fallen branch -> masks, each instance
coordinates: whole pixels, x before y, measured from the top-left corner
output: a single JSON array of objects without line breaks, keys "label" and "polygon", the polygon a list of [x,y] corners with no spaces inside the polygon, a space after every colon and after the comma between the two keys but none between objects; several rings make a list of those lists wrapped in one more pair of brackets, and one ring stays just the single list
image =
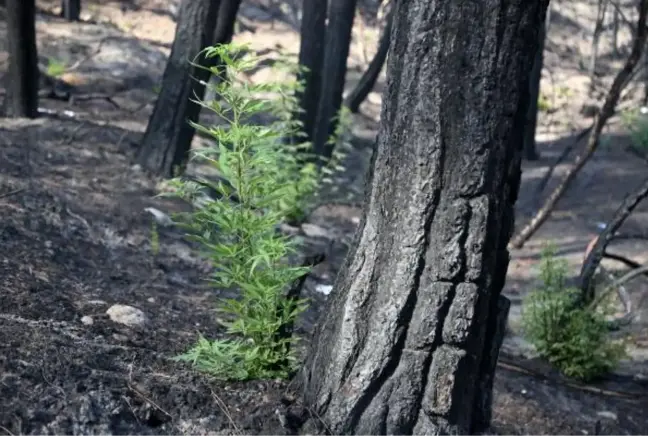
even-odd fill
[{"label": "fallen branch", "polygon": [[[630,268],[634,269],[641,267],[641,264],[633,260],[621,255],[614,253],[610,253],[606,251],[603,254],[603,258],[617,261],[622,263]],[[648,276],[648,272],[644,275]]]},{"label": "fallen branch", "polygon": [[614,239],[617,231],[642,200],[648,197],[648,179],[646,179],[637,191],[627,196],[617,210],[611,221],[607,224],[605,228],[590,246],[592,247],[587,254],[582,267],[579,279],[579,285],[582,295],[582,303],[587,303],[593,300],[594,296],[594,290],[592,284],[592,280],[596,270],[599,266],[606,248],[610,242]]},{"label": "fallen branch", "polygon": [[576,137],[563,151],[556,159],[552,165],[548,168],[545,174],[539,183],[536,189],[535,195],[539,198],[546,187],[557,166],[561,164],[571,152],[586,135],[591,132],[594,125],[582,130]]},{"label": "fallen branch", "polygon": [[562,197],[577,175],[597,149],[600,141],[600,136],[608,120],[612,117],[623,90],[627,83],[627,79],[631,77],[641,57],[648,35],[648,30],[646,23],[648,12],[648,0],[641,0],[638,5],[639,15],[636,36],[633,42],[632,50],[623,68],[616,76],[607,95],[601,110],[597,113],[583,153],[576,158],[573,168],[566,174],[559,186],[555,189],[535,216],[511,242],[511,247],[519,249],[523,247],[524,243],[534,234],[550,215],[556,204]]},{"label": "fallen branch", "polygon": [[614,291],[622,285],[632,279],[647,272],[648,272],[648,266],[643,266],[629,272],[623,276],[618,279],[602,291],[597,298],[592,301],[591,307],[596,308],[610,293]]}]

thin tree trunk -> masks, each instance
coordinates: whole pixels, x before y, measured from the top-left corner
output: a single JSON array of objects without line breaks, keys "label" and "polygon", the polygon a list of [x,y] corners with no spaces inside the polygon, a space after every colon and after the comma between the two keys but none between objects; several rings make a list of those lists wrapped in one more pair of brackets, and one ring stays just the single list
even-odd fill
[{"label": "thin tree trunk", "polygon": [[327,142],[335,132],[337,124],[337,117],[342,105],[348,58],[351,40],[352,30],[357,0],[331,0],[329,8],[326,35],[325,51],[320,96],[313,133],[313,147],[316,154],[326,158],[332,155],[334,145]]},{"label": "thin tree trunk", "polygon": [[375,85],[388,55],[393,18],[394,4],[388,14],[386,20],[386,24],[379,42],[377,51],[370,64],[353,91],[347,96],[345,104],[352,113],[357,113],[361,104],[367,97]]},{"label": "thin tree trunk", "polygon": [[35,0],[6,0],[7,32],[9,63],[8,68],[4,109],[4,114],[8,117],[23,117],[34,118],[38,116],[38,94],[39,74],[37,52],[35,22]]},{"label": "thin tree trunk", "polygon": [[530,93],[529,104],[527,115],[527,123],[525,128],[524,143],[524,155],[526,160],[533,161],[540,159],[537,151],[535,138],[536,136],[538,112],[538,101],[540,94],[540,87],[543,65],[543,58],[546,35],[546,31],[547,23],[545,23],[539,35],[539,43],[531,73],[529,93]]},{"label": "thin tree trunk", "polygon": [[171,177],[183,169],[189,156],[194,130],[188,122],[197,121],[200,113],[200,105],[191,100],[204,97],[205,85],[210,75],[210,71],[190,65],[191,60],[203,66],[206,62],[204,55],[197,56],[203,49],[212,44],[220,2],[216,0],[182,0],[175,37],[171,52],[163,77],[161,90],[136,157],[138,163],[147,170],[160,176]]},{"label": "thin tree trunk", "polygon": [[62,6],[61,11],[61,16],[69,21],[80,21],[81,4],[81,0],[62,0],[61,5]]},{"label": "thin tree trunk", "polygon": [[590,80],[590,92],[593,92],[596,82],[596,67],[598,56],[598,49],[600,41],[600,37],[603,30],[608,1],[609,0],[598,0],[597,17],[595,23],[595,27],[593,32],[589,70]]},{"label": "thin tree trunk", "polygon": [[617,75],[609,90],[602,108],[595,117],[585,150],[576,159],[574,165],[534,217],[510,243],[513,248],[521,248],[524,244],[547,219],[556,205],[578,173],[584,166],[598,148],[600,136],[607,121],[614,113],[622,92],[633,74],[642,54],[648,34],[646,26],[646,16],[648,12],[648,0],[641,0],[638,6],[639,14],[635,36],[631,52],[623,68]]},{"label": "thin tree trunk", "polygon": [[301,111],[294,118],[300,120],[303,126],[303,131],[306,136],[305,141],[313,141],[313,131],[316,118],[318,105],[320,98],[322,80],[326,29],[326,21],[328,0],[303,0],[303,9],[301,25],[299,61],[300,66],[309,69],[299,74],[299,79],[304,82],[304,88],[298,95]]},{"label": "thin tree trunk", "polygon": [[614,237],[617,231],[631,214],[636,207],[648,196],[648,178],[639,188],[637,191],[627,196],[616,212],[612,219],[598,237],[593,247],[589,252],[583,263],[579,279],[582,293],[581,304],[589,304],[594,298],[594,288],[592,285],[592,279],[605,253],[606,247]]},{"label": "thin tree trunk", "polygon": [[612,40],[613,52],[615,56],[618,56],[620,52],[619,50],[618,37],[620,22],[619,12],[617,8],[614,8],[613,17],[613,33]]},{"label": "thin tree trunk", "polygon": [[522,147],[530,73],[548,1],[507,1],[487,0],[480,2],[410,0],[397,3],[377,147],[373,155],[363,216],[350,251],[317,328],[306,363],[298,380],[305,405],[314,417],[306,427],[321,424],[329,434],[474,434],[488,427],[493,373],[509,304],[500,298],[509,260],[507,245],[513,229],[514,209],[520,183]]},{"label": "thin tree trunk", "polygon": [[[218,15],[217,23],[214,31],[214,35],[212,43],[214,45],[231,43],[235,32],[235,26],[239,8],[242,0],[221,0]],[[206,91],[204,96],[205,100],[210,101],[218,97],[214,93],[214,88],[224,77],[217,78],[210,75],[209,81],[210,85]],[[206,59],[205,66],[212,67],[216,67],[222,62],[219,57],[215,56],[209,59]],[[225,74],[222,71],[221,75]]]}]

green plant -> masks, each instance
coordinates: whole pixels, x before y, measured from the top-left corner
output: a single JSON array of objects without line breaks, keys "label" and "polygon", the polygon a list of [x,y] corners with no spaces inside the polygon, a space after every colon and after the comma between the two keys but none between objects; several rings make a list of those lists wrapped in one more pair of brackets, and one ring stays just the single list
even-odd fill
[{"label": "green plant", "polygon": [[639,110],[630,110],[622,113],[622,121],[623,123],[629,131],[632,143],[635,147],[644,152],[648,150],[648,116]]},{"label": "green plant", "polygon": [[[216,269],[211,282],[220,289],[234,289],[240,291],[240,298],[221,299],[218,310],[219,321],[232,339],[209,340],[201,335],[195,346],[177,359],[190,362],[200,369],[223,379],[236,380],[287,377],[294,371],[296,363],[294,347],[295,338],[285,337],[282,332],[306,307],[306,301],[285,298],[285,291],[295,280],[308,272],[309,268],[291,266],[286,259],[296,249],[297,241],[277,232],[277,225],[283,221],[301,216],[307,208],[320,178],[310,158],[308,144],[286,144],[284,139],[294,137],[300,126],[291,119],[295,103],[294,92],[301,84],[294,82],[251,84],[242,77],[245,72],[255,68],[259,61],[240,45],[228,44],[205,49],[206,58],[217,56],[223,61],[218,65],[210,68],[210,72],[221,79],[216,85],[210,84],[218,98],[210,102],[198,101],[204,108],[216,113],[226,124],[206,127],[195,123],[191,125],[214,140],[214,145],[194,152],[193,158],[210,165],[220,175],[220,181],[201,180],[199,184],[179,177],[169,183],[176,191],[171,193],[192,201],[198,196],[203,184],[218,192],[218,198],[203,202],[192,213],[178,215],[180,223],[199,244]],[[274,118],[269,125],[255,124],[255,119],[268,114]]]},{"label": "green plant", "polygon": [[65,63],[49,58],[46,73],[47,75],[53,77],[60,77],[66,72],[67,68]]},{"label": "green plant", "polygon": [[547,112],[552,111],[553,107],[549,99],[545,94],[541,93],[538,98],[538,101],[537,106],[539,111],[543,112]]},{"label": "green plant", "polygon": [[574,304],[579,293],[578,289],[567,287],[565,281],[567,270],[566,263],[555,258],[555,247],[549,246],[543,251],[540,271],[541,287],[528,295],[523,304],[522,323],[525,335],[536,348],[539,354],[554,365],[567,376],[586,381],[594,379],[613,369],[621,358],[625,355],[625,347],[623,343],[611,340],[608,335],[609,331],[605,316],[610,309],[605,307],[579,307]]},{"label": "green plant", "polygon": [[159,234],[157,226],[155,219],[152,219],[151,224],[151,243],[150,241],[151,248],[151,252],[152,252],[155,257],[159,254],[160,248],[159,238]]}]

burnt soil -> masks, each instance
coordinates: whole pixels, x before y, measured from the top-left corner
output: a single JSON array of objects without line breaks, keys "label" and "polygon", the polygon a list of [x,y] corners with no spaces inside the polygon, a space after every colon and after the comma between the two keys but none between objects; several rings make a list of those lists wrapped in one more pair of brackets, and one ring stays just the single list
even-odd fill
[{"label": "burnt soil", "polygon": [[[200,332],[209,337],[222,336],[222,328],[215,323],[213,309],[218,297],[235,297],[231,292],[210,288],[205,282],[211,269],[177,229],[159,226],[159,253],[151,248],[151,215],[144,210],[151,207],[167,212],[186,210],[186,205],[174,200],[155,198],[157,181],[143,174],[131,161],[151,106],[128,111],[100,99],[67,103],[43,98],[41,105],[59,116],[46,115],[37,120],[0,120],[0,434],[289,434],[281,424],[283,401],[291,389],[284,381],[229,383],[218,382],[170,359],[187,350]],[[541,362],[502,356],[496,377],[493,434],[648,434],[648,387],[629,377],[614,376],[589,387],[562,379]],[[360,210],[356,205],[329,204],[319,208],[298,231],[306,242],[303,255],[327,249],[328,261],[318,266],[306,284],[306,295],[313,302],[301,321],[297,333],[306,340],[327,298],[316,291],[317,284],[331,284],[342,262]],[[133,328],[111,321],[105,311],[114,304],[126,304],[144,311],[149,323]],[[142,91],[136,90],[118,102],[135,109],[141,104]],[[102,91],[97,80],[87,85],[94,91]],[[356,150],[359,162],[367,156],[366,150]]]}]

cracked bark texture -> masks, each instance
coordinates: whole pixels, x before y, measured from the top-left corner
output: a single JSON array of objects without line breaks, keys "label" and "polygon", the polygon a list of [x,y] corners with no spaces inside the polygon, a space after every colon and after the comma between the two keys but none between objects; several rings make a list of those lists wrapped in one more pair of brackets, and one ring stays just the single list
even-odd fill
[{"label": "cracked bark texture", "polygon": [[507,247],[513,228],[513,210],[520,182],[520,165],[530,74],[548,1],[508,0],[461,1],[443,0],[400,0],[396,6],[381,123],[369,177],[364,214],[354,244],[337,279],[328,307],[319,322],[299,382],[305,404],[315,418],[310,423],[332,434],[469,434],[484,430],[489,424],[492,379],[509,304],[501,295],[509,259]]}]

